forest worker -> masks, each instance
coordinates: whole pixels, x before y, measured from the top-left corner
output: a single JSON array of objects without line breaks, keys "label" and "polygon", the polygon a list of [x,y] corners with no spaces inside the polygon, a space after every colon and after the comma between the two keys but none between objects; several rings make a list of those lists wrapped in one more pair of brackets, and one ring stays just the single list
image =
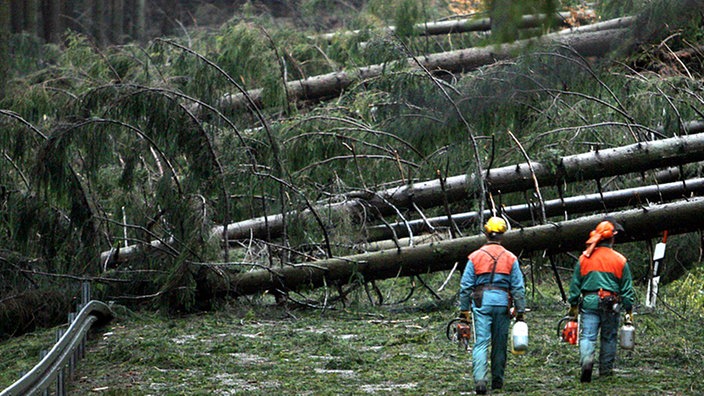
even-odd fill
[{"label": "forest worker", "polygon": [[570,286],[568,316],[575,317],[581,312],[581,334],[579,340],[581,373],[580,382],[591,382],[597,336],[601,328],[599,359],[599,376],[607,376],[612,374],[616,354],[618,329],[620,317],[619,313],[622,307],[627,313],[626,321],[631,323],[634,294],[631,274],[626,257],[612,249],[615,237],[619,232],[623,232],[623,227],[612,218],[607,217],[595,227],[586,243],[587,247],[580,257],[575,267]]},{"label": "forest worker", "polygon": [[507,223],[500,217],[490,217],[483,228],[487,241],[482,247],[470,254],[461,280],[460,291],[460,317],[468,322],[472,321],[469,312],[471,306],[474,321],[475,343],[472,352],[474,381],[476,394],[485,394],[487,390],[488,365],[487,358],[489,348],[491,344],[491,369],[492,389],[500,389],[503,385],[506,362],[508,333],[509,333],[511,300],[516,309],[516,321],[523,321],[525,309],[525,292],[523,275],[520,270],[517,257],[501,245],[502,238],[507,229]]}]

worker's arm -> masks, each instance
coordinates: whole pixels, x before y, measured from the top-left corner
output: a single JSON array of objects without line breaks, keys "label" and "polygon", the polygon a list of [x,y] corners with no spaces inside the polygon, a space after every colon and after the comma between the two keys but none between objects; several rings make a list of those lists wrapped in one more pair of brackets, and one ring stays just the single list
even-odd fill
[{"label": "worker's arm", "polygon": [[514,306],[516,309],[517,314],[523,314],[526,308],[525,295],[525,291],[524,278],[522,273],[520,269],[519,261],[517,259],[513,264],[510,275],[510,290],[513,297],[514,302]]},{"label": "worker's arm", "polygon": [[629,267],[628,263],[626,263],[623,270],[619,285],[620,289],[621,301],[623,308],[627,311],[631,311],[634,303],[635,295],[633,287],[632,275]]},{"label": "worker's arm", "polygon": [[582,277],[580,271],[580,263],[578,262],[575,267],[572,278],[570,283],[569,292],[568,302],[572,308],[573,307],[578,306],[580,301],[581,291]]},{"label": "worker's arm", "polygon": [[470,259],[468,261],[462,276],[460,286],[460,311],[468,311],[471,307],[471,295],[475,285],[476,278],[474,270],[474,266]]}]

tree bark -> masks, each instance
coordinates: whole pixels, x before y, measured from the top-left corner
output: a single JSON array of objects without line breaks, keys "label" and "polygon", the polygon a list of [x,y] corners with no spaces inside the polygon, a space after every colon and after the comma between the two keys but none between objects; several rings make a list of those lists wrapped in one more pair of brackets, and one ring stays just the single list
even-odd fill
[{"label": "tree bark", "polygon": [[[472,236],[447,241],[320,261],[280,269],[258,270],[235,275],[229,283],[211,284],[209,291],[217,295],[241,296],[276,290],[284,291],[314,288],[335,284],[348,284],[353,278],[368,281],[415,275],[450,270],[458,263],[458,270],[463,270],[468,253],[480,247],[485,241],[484,236]],[[666,229],[670,235],[697,231],[704,228],[704,199],[697,198],[687,201],[646,207],[610,214],[624,226],[626,241],[644,240],[659,236]],[[581,250],[590,232],[604,216],[596,215],[573,220],[508,231],[504,236],[503,245],[517,254],[533,251],[547,250],[552,253]],[[620,244],[625,240],[617,240]]]},{"label": "tree bark", "polygon": [[[563,157],[554,165],[533,162],[530,168],[526,163],[486,170],[483,177],[489,191],[506,193],[533,189],[533,176],[544,186],[601,178],[696,162],[704,160],[704,133],[684,136],[635,144]],[[406,185],[373,193],[363,192],[351,193],[345,202],[319,206],[319,210],[334,211],[345,211],[354,216],[374,208],[382,215],[394,214],[398,207],[411,208],[415,205],[426,208],[442,205],[445,199],[449,202],[456,202],[478,194],[476,174],[448,177],[442,185],[438,179]],[[283,228],[284,215],[276,214],[227,225],[227,240],[245,239],[251,237],[262,239],[280,234]],[[101,263],[126,261],[144,250],[142,245],[131,245],[119,250],[101,252]],[[310,210],[291,212],[286,216],[311,216]],[[224,226],[219,226],[212,229],[213,234],[223,238]],[[692,123],[686,127],[693,131],[704,127],[704,123]],[[162,247],[161,242],[153,241],[149,247],[155,249]],[[530,172],[531,167],[536,174]]]},{"label": "tree bark", "polygon": [[[627,30],[623,29],[611,29],[600,31],[568,34],[554,33],[535,39],[524,40],[498,46],[479,47],[446,52],[411,58],[401,61],[408,68],[414,70],[426,69],[432,72],[438,71],[449,72],[466,72],[501,60],[514,59],[522,49],[540,44],[560,44],[572,47],[579,54],[585,57],[605,55],[622,43]],[[335,72],[286,83],[286,87],[290,100],[318,100],[337,95],[354,82],[376,77],[393,68],[391,64],[378,64],[360,68],[355,70]],[[227,95],[220,105],[224,111],[237,111],[252,105],[261,107],[263,93],[262,89],[253,89],[246,94],[240,93]],[[193,111],[202,115],[200,107],[194,106]],[[623,18],[619,23],[625,23]]]}]

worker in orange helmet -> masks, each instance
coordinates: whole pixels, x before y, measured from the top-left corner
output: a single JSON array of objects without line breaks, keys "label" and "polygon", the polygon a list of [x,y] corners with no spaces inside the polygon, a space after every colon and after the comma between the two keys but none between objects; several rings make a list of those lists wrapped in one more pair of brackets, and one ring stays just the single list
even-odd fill
[{"label": "worker in orange helmet", "polygon": [[516,321],[523,321],[525,309],[525,292],[524,281],[517,257],[501,245],[502,238],[508,227],[506,221],[500,217],[490,217],[483,228],[487,241],[482,247],[470,254],[460,283],[460,318],[469,322],[472,314],[474,320],[475,342],[472,352],[474,381],[476,394],[483,394],[487,392],[488,363],[487,358],[489,348],[491,345],[491,385],[494,391],[503,387],[507,353],[507,342],[511,316],[510,312],[512,300],[516,311]]},{"label": "worker in orange helmet", "polygon": [[586,249],[579,258],[572,277],[568,301],[571,305],[567,315],[576,318],[581,313],[581,334],[579,339],[581,372],[580,382],[591,382],[597,336],[601,330],[599,354],[599,376],[611,376],[616,355],[618,330],[621,310],[627,311],[626,322],[632,323],[632,309],[634,301],[634,293],[631,273],[625,257],[612,248],[616,235],[624,231],[623,227],[612,218],[608,217],[597,224],[586,243]]}]

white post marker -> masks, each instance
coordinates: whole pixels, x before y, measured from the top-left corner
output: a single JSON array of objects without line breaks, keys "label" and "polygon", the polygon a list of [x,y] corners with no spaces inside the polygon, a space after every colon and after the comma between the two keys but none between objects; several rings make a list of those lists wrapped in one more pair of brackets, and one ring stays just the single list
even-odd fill
[{"label": "white post marker", "polygon": [[667,231],[664,231],[662,242],[657,243],[654,249],[652,272],[647,287],[646,301],[645,306],[649,308],[655,308],[658,291],[658,286],[660,278],[660,268],[665,255],[667,236]]}]

